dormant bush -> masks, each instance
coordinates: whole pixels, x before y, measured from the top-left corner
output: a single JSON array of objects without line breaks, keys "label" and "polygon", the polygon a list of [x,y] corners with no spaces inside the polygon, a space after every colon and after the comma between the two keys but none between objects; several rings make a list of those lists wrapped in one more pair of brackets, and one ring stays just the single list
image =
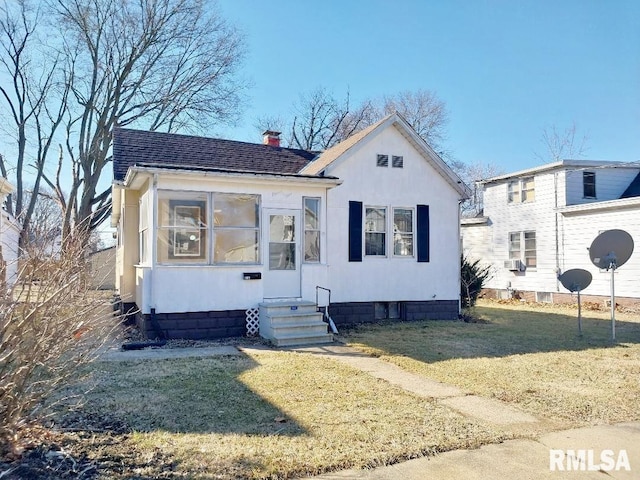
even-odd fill
[{"label": "dormant bush", "polygon": [[85,250],[82,246],[67,243],[62,252],[44,252],[42,248],[25,252],[21,257],[17,279],[8,281],[1,293],[0,316],[0,456],[10,453],[19,455],[21,448],[20,432],[23,428],[44,418],[56,393],[78,377],[81,367],[94,360],[99,349],[112,337],[120,320],[114,316],[106,295],[89,287]]}]

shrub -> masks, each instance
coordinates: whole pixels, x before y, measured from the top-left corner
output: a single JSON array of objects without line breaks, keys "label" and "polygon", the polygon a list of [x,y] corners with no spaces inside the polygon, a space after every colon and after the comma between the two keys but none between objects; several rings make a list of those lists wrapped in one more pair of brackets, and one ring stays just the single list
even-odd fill
[{"label": "shrub", "polygon": [[54,395],[73,380],[78,379],[80,368],[94,359],[99,348],[103,346],[119,323],[119,319],[115,317],[105,294],[88,288],[84,249],[79,246],[67,245],[64,251],[53,258],[27,251],[16,280],[3,291],[0,306],[0,457],[6,454],[20,455],[21,449],[20,431],[45,417]]},{"label": "shrub", "polygon": [[483,287],[485,281],[491,277],[491,265],[480,266],[480,260],[476,260],[472,262],[464,256],[461,257],[461,295],[463,307],[469,308],[474,306],[478,296]]}]

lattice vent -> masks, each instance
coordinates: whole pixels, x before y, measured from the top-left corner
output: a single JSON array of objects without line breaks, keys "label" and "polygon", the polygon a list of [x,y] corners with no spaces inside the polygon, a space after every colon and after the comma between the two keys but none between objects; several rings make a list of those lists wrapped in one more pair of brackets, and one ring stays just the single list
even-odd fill
[{"label": "lattice vent", "polygon": [[258,335],[259,331],[259,308],[250,308],[246,310],[246,322],[247,336],[254,336]]}]

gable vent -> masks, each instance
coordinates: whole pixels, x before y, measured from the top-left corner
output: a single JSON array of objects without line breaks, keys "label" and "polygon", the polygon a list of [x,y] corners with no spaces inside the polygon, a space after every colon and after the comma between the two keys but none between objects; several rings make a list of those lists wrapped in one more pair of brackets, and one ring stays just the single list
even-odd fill
[{"label": "gable vent", "polygon": [[403,168],[403,156],[393,156],[392,159],[392,167],[397,168]]},{"label": "gable vent", "polygon": [[377,166],[380,167],[388,167],[389,161],[389,157],[388,155],[378,154],[377,157]]}]

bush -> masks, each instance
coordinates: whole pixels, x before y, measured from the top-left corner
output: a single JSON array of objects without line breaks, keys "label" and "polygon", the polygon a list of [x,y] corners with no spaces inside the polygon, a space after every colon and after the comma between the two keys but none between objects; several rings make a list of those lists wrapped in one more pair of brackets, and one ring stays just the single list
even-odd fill
[{"label": "bush", "polygon": [[79,246],[68,245],[55,259],[29,251],[15,282],[3,292],[0,307],[0,457],[7,454],[18,456],[21,452],[20,431],[46,416],[54,395],[79,377],[80,368],[95,359],[98,349],[104,345],[120,322],[114,315],[105,294],[88,288],[84,249]]},{"label": "bush", "polygon": [[491,265],[481,266],[479,260],[472,262],[462,255],[461,262],[461,295],[463,307],[469,308],[474,306],[478,296],[483,287],[485,281],[491,277]]}]

